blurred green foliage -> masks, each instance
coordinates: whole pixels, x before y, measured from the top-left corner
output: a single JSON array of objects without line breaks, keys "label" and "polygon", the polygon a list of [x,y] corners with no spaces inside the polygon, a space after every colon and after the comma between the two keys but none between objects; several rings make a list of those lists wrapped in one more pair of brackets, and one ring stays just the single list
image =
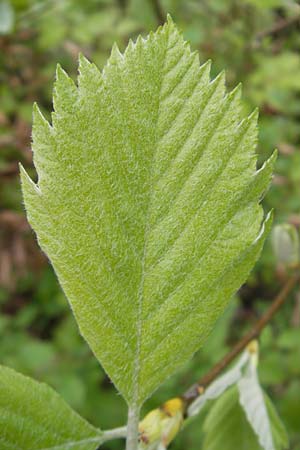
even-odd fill
[{"label": "blurred green foliage", "polygon": [[[115,40],[123,50],[128,40],[156,28],[169,11],[193,47],[198,50],[202,61],[213,59],[212,77],[225,67],[229,88],[243,81],[245,110],[249,112],[257,105],[260,109],[260,132],[258,146],[259,160],[263,161],[277,146],[279,155],[272,187],[264,201],[267,208],[275,208],[275,223],[287,222],[300,227],[300,4],[290,0],[159,0],[0,0],[0,294],[0,362],[51,384],[74,407],[95,424],[104,428],[122,425],[125,421],[126,408],[78,332],[69,308],[53,273],[38,248],[24,217],[19,185],[17,161],[33,172],[30,149],[31,116],[32,104],[35,100],[50,119],[51,97],[55,68],[58,62],[76,78],[78,52],[83,53],[101,68],[105,62]],[[210,368],[251,325],[275,295],[286,275],[283,268],[275,262],[269,241],[260,260],[248,281],[218,324],[205,346],[181,372],[163,385],[146,406],[146,410],[183,391]],[[259,368],[261,380],[275,402],[289,433],[292,450],[300,450],[300,291],[295,293],[261,336],[261,359]],[[198,449],[203,441],[202,421],[200,417],[183,431],[172,445],[172,449]],[[122,449],[123,443],[113,441],[104,448]]]}]

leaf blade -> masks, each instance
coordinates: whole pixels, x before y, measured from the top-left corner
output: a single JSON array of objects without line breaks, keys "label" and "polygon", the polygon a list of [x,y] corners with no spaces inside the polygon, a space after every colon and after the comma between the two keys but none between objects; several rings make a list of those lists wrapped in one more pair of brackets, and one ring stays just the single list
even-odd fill
[{"label": "leaf blade", "polygon": [[238,393],[236,387],[232,387],[227,391],[216,401],[205,420],[203,428],[206,434],[204,439],[203,448],[205,450],[216,450],[221,448],[225,450],[229,450],[242,447],[245,450],[262,450],[253,431],[248,422],[238,401]]},{"label": "leaf blade", "polygon": [[95,450],[98,446],[102,435],[101,431],[92,426],[71,409],[57,393],[48,386],[16,372],[8,367],[0,366],[0,439],[2,450],[9,450],[14,447],[23,450],[43,450],[47,448],[69,448],[73,450]]},{"label": "leaf blade", "polygon": [[[204,450],[217,450],[221,448],[225,450],[230,450],[233,448],[242,448],[245,450],[262,450],[263,448],[258,441],[258,437],[248,420],[242,407],[239,400],[239,391],[235,385],[225,392],[214,404],[204,422],[204,430],[206,434],[203,447]],[[270,421],[271,430],[274,440],[276,450],[282,450],[287,448],[288,442],[286,434],[274,407],[267,396],[265,397]]]},{"label": "leaf blade", "polygon": [[[55,90],[55,109],[51,127],[38,117],[33,132],[33,147],[39,179],[37,189],[22,172],[24,198],[29,219],[38,236],[41,247],[49,256],[72,307],[82,334],[128,403],[142,403],[151,392],[197,350],[206,337],[231,296],[245,280],[261,250],[270,220],[261,234],[262,210],[258,203],[270,181],[274,156],[261,171],[255,172],[256,115],[243,120],[239,89],[226,95],[223,74],[210,82],[207,64],[200,67],[197,55],[192,53],[171,20],[167,24],[144,40],[140,37],[135,44],[130,42],[123,56],[114,46],[110,60],[101,74],[85,60],[81,59],[79,89],[66,79],[66,74],[59,69]],[[90,86],[94,95],[88,94]]]}]

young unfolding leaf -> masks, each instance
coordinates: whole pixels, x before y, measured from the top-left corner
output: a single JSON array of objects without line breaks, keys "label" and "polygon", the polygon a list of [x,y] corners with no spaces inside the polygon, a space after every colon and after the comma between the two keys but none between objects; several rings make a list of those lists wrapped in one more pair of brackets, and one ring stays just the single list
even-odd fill
[{"label": "young unfolding leaf", "polygon": [[207,401],[212,400],[217,398],[221,395],[230,387],[235,384],[241,379],[242,375],[242,371],[247,363],[249,362],[250,353],[246,350],[236,364],[231,369],[211,383],[201,396],[200,394],[197,399],[193,402],[191,404],[188,409],[188,416],[193,416],[199,414],[202,409]]},{"label": "young unfolding leaf", "polygon": [[288,265],[292,266],[298,264],[300,259],[300,250],[299,235],[298,231],[294,225],[284,223],[275,226],[272,232],[272,241],[274,253],[276,258],[278,262],[284,265]]},{"label": "young unfolding leaf", "polygon": [[[206,419],[204,425],[204,430],[206,434],[204,442],[203,450],[229,450],[243,448],[243,450],[264,450],[259,443],[258,438],[247,419],[245,414],[239,402],[239,395],[237,387],[231,387],[222,397],[217,400]],[[287,448],[287,439],[284,429],[270,400],[266,397],[267,412],[269,416],[272,435],[274,440],[275,450],[282,450]]]},{"label": "young unfolding leaf", "polygon": [[46,450],[50,449],[57,450],[95,450],[100,444],[102,432],[92,426],[71,409],[59,395],[47,385],[37,382],[6,367],[0,366],[0,450]]},{"label": "young unfolding leaf", "polygon": [[279,448],[287,448],[288,442],[284,428],[273,406],[264,393],[259,383],[255,364],[250,363],[242,378],[238,381],[239,401],[244,410],[247,418],[257,436],[259,442],[264,450],[275,450]]},{"label": "young unfolding leaf", "polygon": [[269,185],[274,157],[256,172],[257,113],[243,119],[239,88],[226,95],[223,73],[211,82],[209,75],[209,64],[199,65],[198,55],[192,52],[170,19],[167,24],[144,39],[139,37],[135,44],[130,42],[123,56],[114,46],[110,59],[101,74],[93,64],[81,58],[78,88],[59,67],[55,86],[52,125],[48,124],[35,107],[33,141],[34,162],[38,173],[37,185],[22,171],[23,193],[29,220],[38,236],[39,243],[50,259],[71,305],[83,335],[113,381],[129,404],[139,404],[200,347],[233,294],[245,280],[260,252],[270,225],[270,217],[262,227],[263,212],[258,203]]}]

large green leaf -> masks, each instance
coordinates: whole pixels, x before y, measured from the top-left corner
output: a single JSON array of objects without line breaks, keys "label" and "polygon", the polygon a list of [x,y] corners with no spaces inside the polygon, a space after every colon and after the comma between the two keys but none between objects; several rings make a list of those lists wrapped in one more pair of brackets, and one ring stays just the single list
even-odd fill
[{"label": "large green leaf", "polygon": [[102,433],[87,422],[68,406],[65,402],[55,391],[45,384],[37,382],[6,367],[0,365],[0,450],[46,450],[50,449],[57,450],[95,450],[99,445]]},{"label": "large green leaf", "polygon": [[[203,450],[231,450],[235,449],[252,450],[263,450],[259,443],[258,438],[247,419],[244,411],[239,402],[239,394],[236,386],[231,388],[220,398],[215,403],[205,421],[204,425],[204,429],[206,436],[204,441]],[[287,449],[287,440],[285,431],[271,402],[267,397],[265,397],[266,405],[270,423],[271,430],[274,442],[275,450]]]},{"label": "large green leaf", "polygon": [[200,66],[197,54],[193,53],[170,19],[167,24],[145,39],[139,37],[135,44],[130,42],[124,54],[120,54],[116,46],[103,72],[82,58],[78,88],[59,67],[54,95],[54,112],[51,127],[35,107],[33,135],[34,162],[38,173],[38,184],[34,184],[23,170],[22,177],[24,198],[29,220],[37,234],[40,245],[49,257],[72,307],[82,334],[109,375],[129,404],[140,403],[200,347],[232,295],[245,280],[261,250],[270,222],[262,226],[263,212],[258,203],[270,181],[274,157],[256,172],[257,113],[243,120],[239,88],[226,95],[223,74],[210,82],[208,64]]}]

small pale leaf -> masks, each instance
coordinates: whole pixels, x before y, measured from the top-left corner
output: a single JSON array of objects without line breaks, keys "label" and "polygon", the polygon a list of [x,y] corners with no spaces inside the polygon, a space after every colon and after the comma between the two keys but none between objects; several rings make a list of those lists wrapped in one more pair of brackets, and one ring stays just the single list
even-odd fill
[{"label": "small pale leaf", "polygon": [[272,420],[275,426],[276,430],[279,430],[278,419],[276,421],[276,411],[272,413],[272,417],[269,413],[269,409],[273,407],[269,400],[266,404],[266,397],[259,383],[256,368],[254,364],[250,364],[242,378],[238,381],[239,399],[240,403],[244,410],[247,418],[258,438],[261,447],[265,450],[275,450],[278,448],[286,447],[286,441],[278,442],[276,447]]},{"label": "small pale leaf", "polygon": [[116,47],[102,73],[81,56],[78,89],[59,67],[54,96],[55,110],[50,127],[36,112],[33,134],[34,161],[39,177],[37,187],[22,170],[22,185],[28,217],[42,248],[50,258],[78,322],[81,332],[113,381],[129,404],[140,404],[170,375],[189,359],[202,344],[233,294],[245,280],[258,257],[270,225],[270,217],[262,227],[263,213],[259,203],[270,182],[274,156],[256,172],[257,113],[243,119],[239,88],[226,95],[223,73],[211,82],[208,63],[200,66],[197,58],[169,18],[169,22],[145,39],[139,37],[136,43],[130,42],[123,56]]},{"label": "small pale leaf", "polygon": [[95,450],[100,444],[102,432],[91,425],[70,408],[60,396],[46,384],[40,383],[20,374],[9,368],[0,365],[0,450],[46,450],[50,449],[57,450]]},{"label": "small pale leaf", "polygon": [[191,404],[188,409],[188,416],[193,416],[198,414],[202,409],[208,400],[212,400],[217,398],[221,395],[230,387],[235,384],[241,379],[242,375],[242,370],[245,366],[249,360],[249,355],[248,351],[245,351],[234,367],[218,378],[208,386],[208,388],[204,391],[203,395],[199,395],[199,397],[193,402]]}]

